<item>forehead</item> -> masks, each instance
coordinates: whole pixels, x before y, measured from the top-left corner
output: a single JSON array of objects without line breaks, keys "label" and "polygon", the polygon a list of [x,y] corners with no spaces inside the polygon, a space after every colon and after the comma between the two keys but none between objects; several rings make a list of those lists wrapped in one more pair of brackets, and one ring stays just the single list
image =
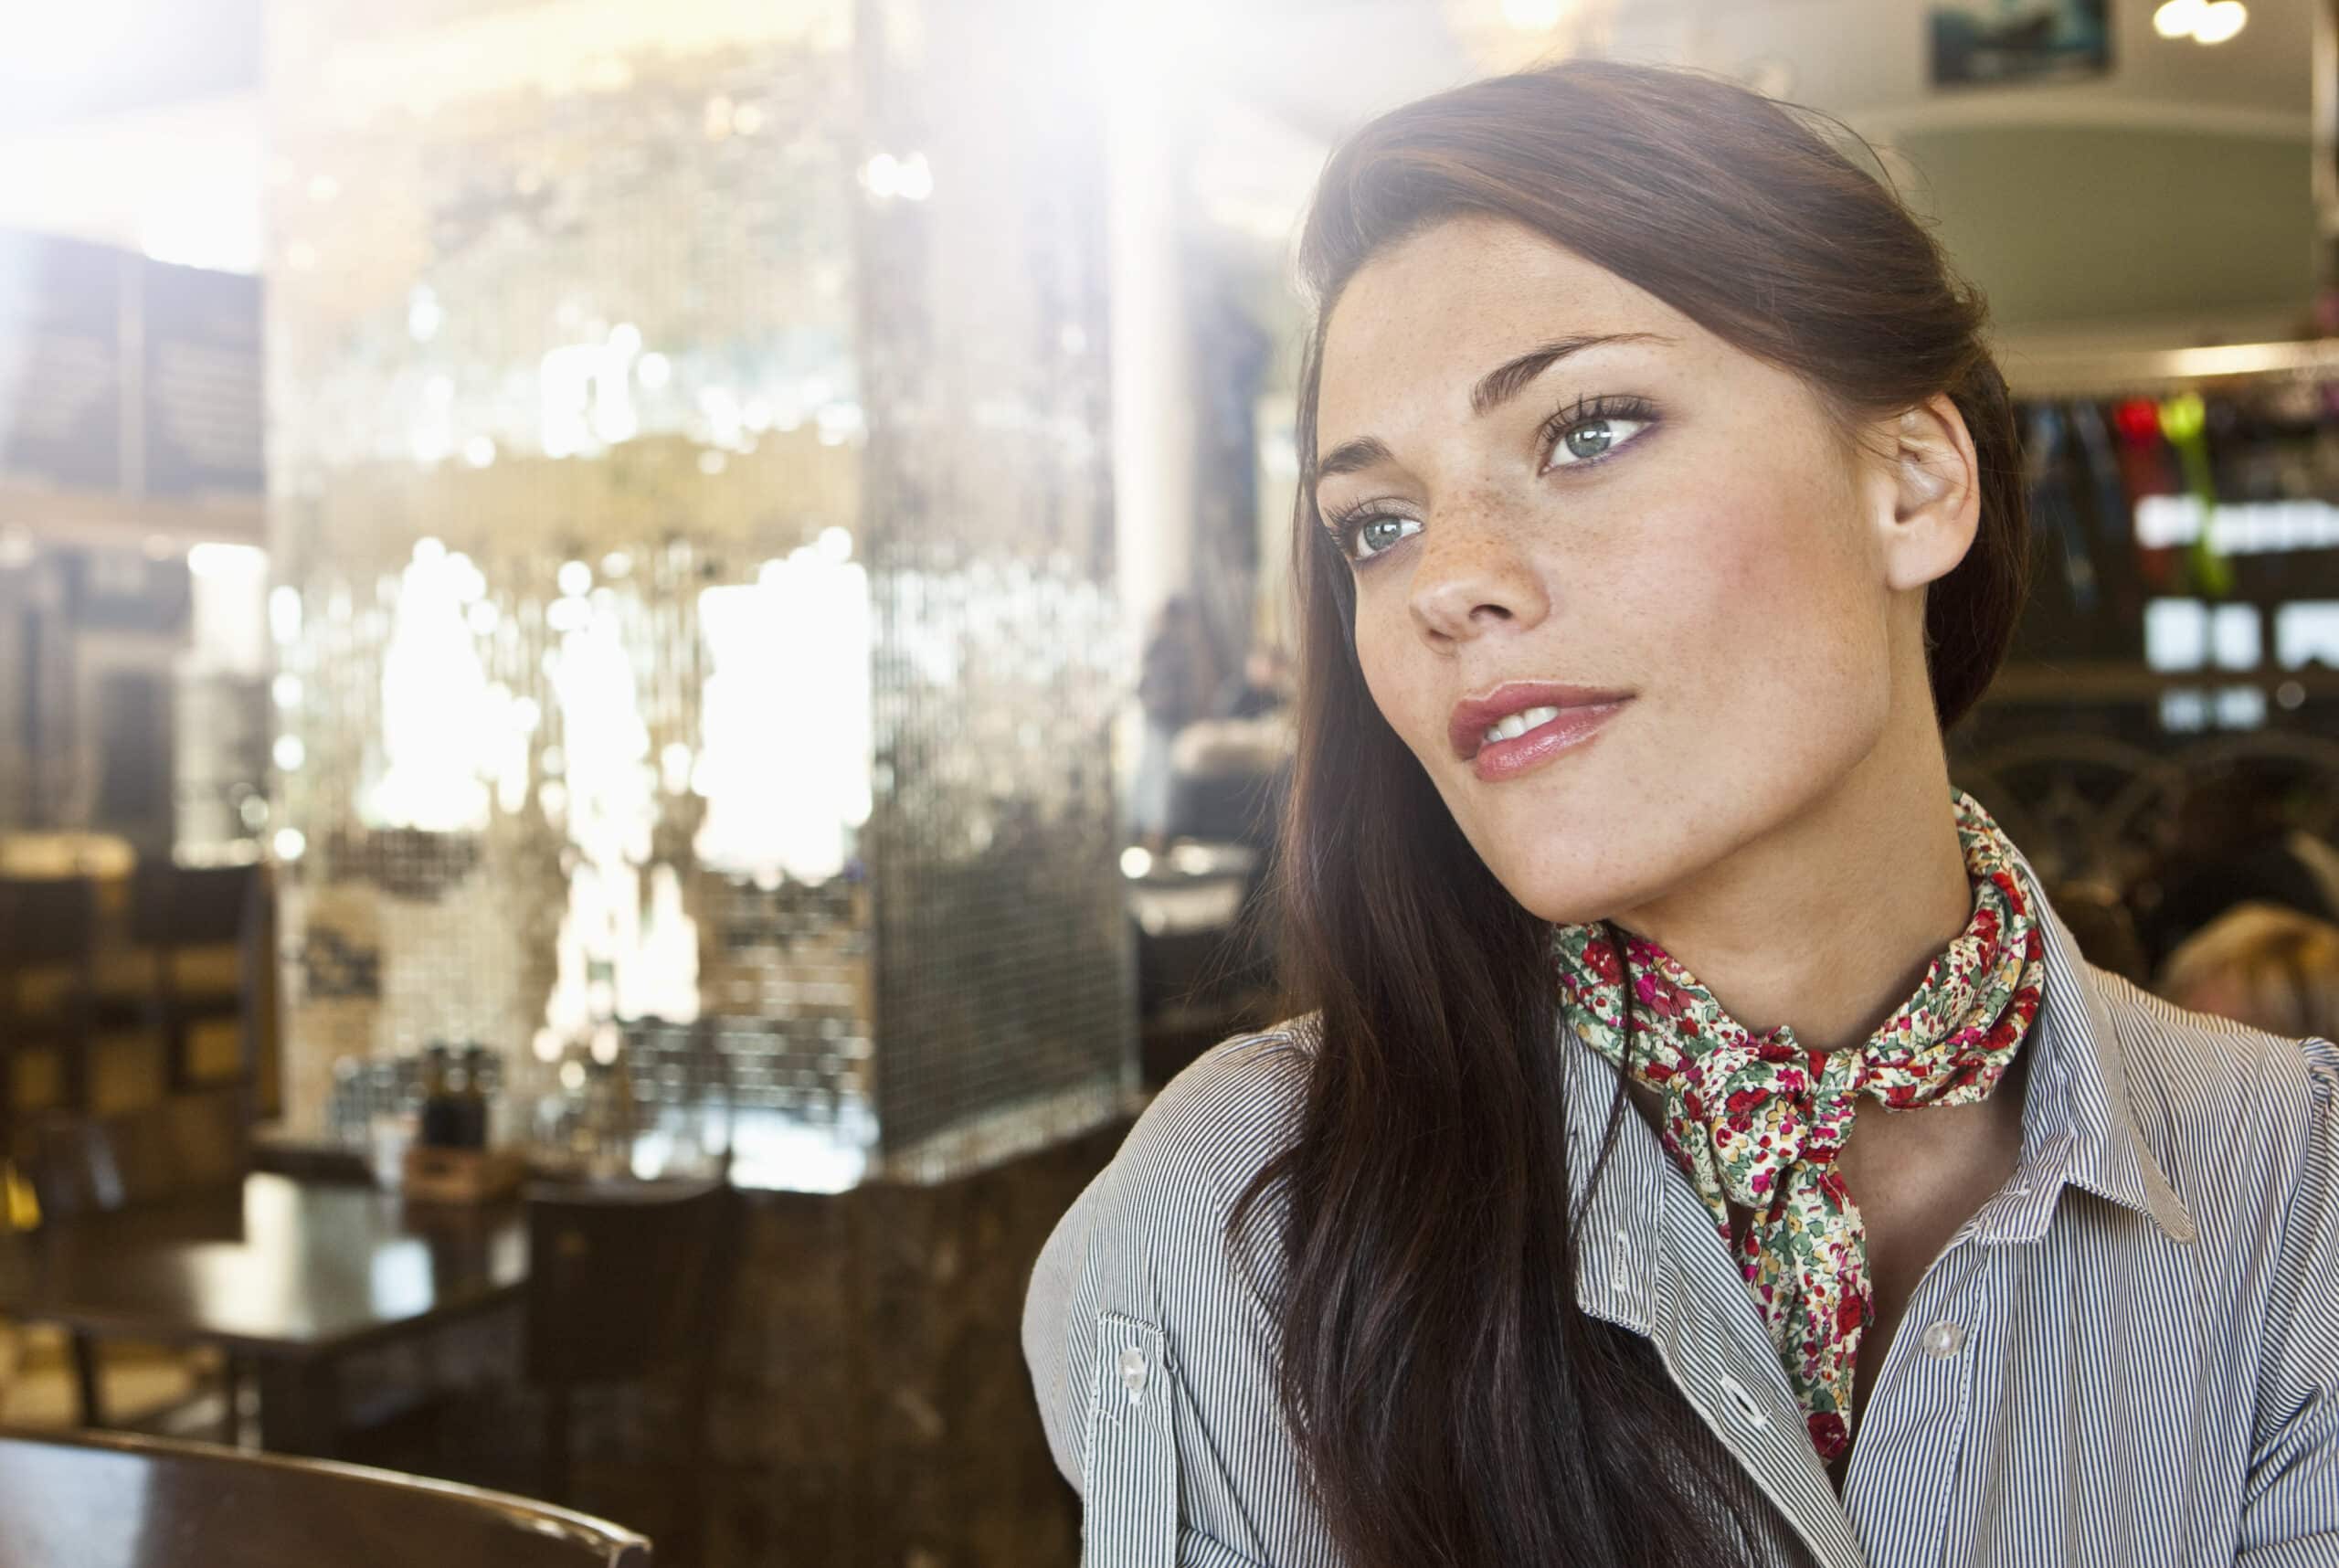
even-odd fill
[{"label": "forehead", "polygon": [[1576,334],[1646,331],[1675,337],[1689,352],[1704,352],[1718,341],[1689,319],[1646,291],[1526,227],[1501,219],[1474,217],[1447,220],[1391,246],[1358,269],[1338,300],[1327,323],[1319,394],[1319,429],[1325,447],[1371,429],[1421,398],[1448,406],[1492,366],[1540,344]]}]

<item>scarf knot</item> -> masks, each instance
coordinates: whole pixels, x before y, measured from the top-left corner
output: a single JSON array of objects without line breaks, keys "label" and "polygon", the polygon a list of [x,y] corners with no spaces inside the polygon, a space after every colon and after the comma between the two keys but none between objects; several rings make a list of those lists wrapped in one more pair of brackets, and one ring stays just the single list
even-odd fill
[{"label": "scarf knot", "polygon": [[[1661,1143],[1691,1182],[1750,1284],[1822,1457],[1832,1462],[1849,1448],[1857,1344],[1875,1310],[1864,1226],[1836,1164],[1864,1097],[1898,1109],[1981,1101],[1997,1086],[2037,1015],[2043,990],[2044,944],[2009,841],[1976,800],[1958,790],[1953,807],[1974,900],[1967,927],[1931,965],[1914,994],[1858,1048],[1831,1053],[1805,1049],[1786,1025],[1758,1035],[1742,1026],[1662,947],[1603,922],[1556,927],[1553,948],[1566,1027],[1581,1042],[1665,1097]],[[1730,1203],[1752,1212],[1742,1237],[1733,1236]]]}]

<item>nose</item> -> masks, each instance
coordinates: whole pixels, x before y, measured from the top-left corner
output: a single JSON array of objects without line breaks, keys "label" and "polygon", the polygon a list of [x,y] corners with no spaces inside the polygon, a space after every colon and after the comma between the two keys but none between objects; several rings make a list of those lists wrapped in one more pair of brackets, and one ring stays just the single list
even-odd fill
[{"label": "nose", "polygon": [[1424,532],[1422,550],[1410,586],[1409,610],[1417,631],[1430,646],[1444,652],[1500,628],[1517,631],[1533,628],[1549,613],[1550,604],[1540,575],[1502,526],[1455,518],[1434,521]]}]

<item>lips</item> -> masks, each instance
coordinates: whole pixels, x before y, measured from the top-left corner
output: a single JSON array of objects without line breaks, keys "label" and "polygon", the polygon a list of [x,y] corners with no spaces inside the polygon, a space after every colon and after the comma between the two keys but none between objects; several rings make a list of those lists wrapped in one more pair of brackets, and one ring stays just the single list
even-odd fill
[{"label": "lips", "polygon": [[1457,758],[1469,763],[1483,780],[1508,777],[1590,738],[1631,700],[1633,694],[1616,690],[1543,683],[1510,682],[1457,705],[1450,720],[1449,737]]}]

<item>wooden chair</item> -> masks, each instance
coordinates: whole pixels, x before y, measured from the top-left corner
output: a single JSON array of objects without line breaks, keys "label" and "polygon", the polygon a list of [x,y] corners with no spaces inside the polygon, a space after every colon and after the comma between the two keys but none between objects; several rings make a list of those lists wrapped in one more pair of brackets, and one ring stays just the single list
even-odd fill
[{"label": "wooden chair", "polygon": [[[250,1161],[249,1116],[240,1086],[178,1097],[135,1111],[101,1118],[50,1112],[31,1129],[26,1164],[44,1229],[93,1214],[165,1205],[205,1204],[217,1209],[229,1233],[241,1217],[237,1199]],[[95,1428],[106,1424],[96,1342],[90,1336],[76,1333],[71,1347],[83,1425]],[[231,1357],[221,1367],[225,1432],[232,1441],[237,1429],[238,1369]]]},{"label": "wooden chair", "polygon": [[96,885],[87,877],[0,879],[0,1159],[16,1152],[26,1108],[18,1104],[19,1077],[26,1065],[46,1052],[55,1064],[56,1086],[49,1103],[70,1109],[85,1109],[89,1104],[90,1044],[97,1027],[98,993],[96,973],[98,909]]},{"label": "wooden chair", "polygon": [[249,1083],[257,1064],[261,876],[258,866],[184,867],[165,862],[141,865],[132,885],[130,936],[152,966],[149,1019],[164,1044],[166,1082],[174,1094],[195,1085],[197,1031],[208,1025],[229,1024],[237,1031],[234,1081]]},{"label": "wooden chair", "polygon": [[720,1180],[532,1186],[527,1196],[530,1260],[525,1314],[525,1376],[543,1394],[543,1446],[546,1496],[564,1500],[570,1495],[569,1418],[572,1396],[579,1388],[671,1375],[676,1379],[683,1404],[681,1517],[686,1534],[699,1520],[708,1398],[736,1254],[736,1192]]},{"label": "wooden chair", "polygon": [[630,1531],[566,1510],[466,1487],[324,1461],[243,1453],[202,1445],[108,1435],[60,1436],[0,1431],[0,1539],[9,1568],[651,1568],[651,1542]]},{"label": "wooden chair", "polygon": [[101,1118],[53,1112],[34,1122],[26,1167],[46,1223],[176,1202],[237,1188],[251,1165],[247,1105],[239,1087],[227,1087],[170,1097],[157,1104]]}]

